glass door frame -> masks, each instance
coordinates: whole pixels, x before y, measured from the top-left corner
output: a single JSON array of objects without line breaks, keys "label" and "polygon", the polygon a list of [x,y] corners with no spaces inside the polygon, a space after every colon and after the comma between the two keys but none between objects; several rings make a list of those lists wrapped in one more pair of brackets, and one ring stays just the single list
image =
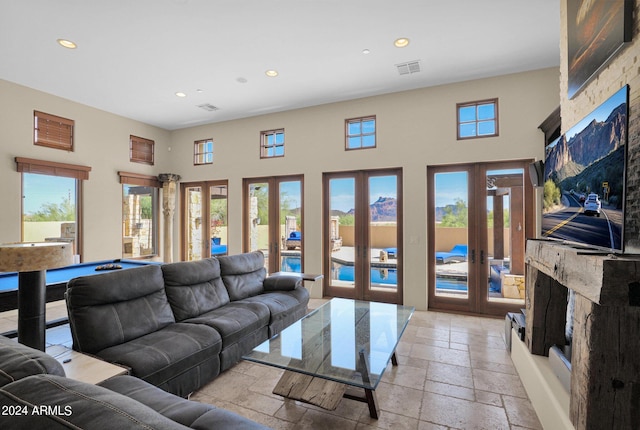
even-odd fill
[{"label": "glass door frame", "polygon": [[[535,191],[529,179],[528,168],[532,160],[516,160],[512,161],[475,163],[451,165],[427,166],[427,199],[428,241],[427,258],[428,278],[428,309],[441,310],[484,315],[503,316],[508,312],[515,312],[523,308],[525,304],[512,304],[488,299],[486,290],[490,267],[486,263],[488,256],[488,231],[481,226],[487,226],[487,187],[486,176],[488,171],[504,169],[523,169],[524,236],[525,246],[527,237],[535,237]],[[434,176],[438,173],[460,172],[466,170],[468,177],[468,258],[467,299],[436,295],[436,274],[435,241],[436,237]]]},{"label": "glass door frame", "polygon": [[275,222],[269,222],[268,229],[268,249],[269,255],[266,269],[268,273],[274,273],[280,271],[281,257],[281,245],[282,239],[280,235],[280,183],[300,181],[300,245],[300,271],[304,274],[304,242],[305,238],[304,231],[304,174],[294,175],[243,178],[243,205],[242,218],[243,252],[250,252],[251,248],[250,243],[250,231],[249,227],[250,207],[250,198],[249,185],[255,183],[266,183],[268,186],[268,196],[269,204],[268,211],[270,220],[278,220]]},{"label": "glass door frame", "polygon": [[[390,168],[339,172],[323,172],[323,271],[324,275],[323,284],[323,296],[350,298],[360,300],[399,304],[403,304],[403,229],[402,168]],[[397,198],[396,227],[396,267],[397,281],[395,290],[391,292],[371,289],[371,268],[370,241],[369,178],[381,176],[396,176]],[[331,241],[331,199],[330,180],[335,179],[355,178],[355,195],[354,260],[354,288],[346,288],[331,285],[331,258],[333,245]]]},{"label": "glass door frame", "polygon": [[[202,236],[202,254],[203,258],[207,258],[211,257],[211,225],[209,221],[211,217],[210,192],[211,187],[220,186],[225,186],[227,189],[227,214],[228,212],[228,192],[229,188],[227,180],[210,180],[208,181],[200,181],[180,183],[180,199],[181,239],[180,253],[181,257],[181,261],[187,261],[188,252],[187,247],[189,242],[187,209],[187,203],[185,200],[187,196],[186,190],[190,188],[201,188],[202,198],[201,216]],[[229,231],[229,227],[227,224],[227,235]]]}]

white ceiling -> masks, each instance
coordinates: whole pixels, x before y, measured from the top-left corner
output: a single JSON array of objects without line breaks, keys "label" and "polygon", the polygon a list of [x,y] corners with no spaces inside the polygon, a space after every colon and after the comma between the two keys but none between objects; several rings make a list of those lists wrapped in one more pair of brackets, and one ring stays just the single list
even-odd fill
[{"label": "white ceiling", "polygon": [[[0,78],[166,129],[174,129],[350,99],[555,66],[559,65],[559,0],[60,0],[0,0]],[[420,60],[420,73],[399,75],[396,64]],[[73,51],[61,47],[55,41],[60,38],[72,40],[79,46]],[[397,48],[392,44],[399,36],[411,39],[408,48]],[[206,103],[220,108],[211,113],[196,106]],[[264,74],[267,69],[277,69],[279,76],[271,79]],[[188,94],[184,99],[174,96],[178,91]]]}]

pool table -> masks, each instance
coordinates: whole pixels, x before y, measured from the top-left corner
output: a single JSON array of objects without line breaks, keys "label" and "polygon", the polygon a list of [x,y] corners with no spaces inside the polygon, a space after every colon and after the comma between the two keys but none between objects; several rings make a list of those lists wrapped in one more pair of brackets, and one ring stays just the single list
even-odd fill
[{"label": "pool table", "polygon": [[[72,279],[81,276],[92,275],[107,272],[105,271],[95,271],[96,267],[111,264],[117,264],[122,266],[122,270],[150,264],[162,264],[146,260],[124,260],[116,259],[76,264],[60,268],[52,269],[46,271],[46,283],[47,289],[46,298],[46,302],[49,302],[64,299],[64,294],[67,282]],[[2,272],[0,275],[0,312],[18,308],[18,272]]]},{"label": "pool table", "polygon": [[[120,267],[114,270],[125,270],[150,264],[162,264],[156,262],[136,260],[116,260],[108,260],[77,264],[59,268],[47,270],[45,274],[45,286],[44,291],[37,287],[33,289],[32,282],[36,282],[32,276],[41,279],[42,275],[38,272],[28,272],[29,279],[26,285],[22,284],[19,291],[19,277],[17,272],[8,272],[0,273],[0,312],[18,308],[18,328],[17,332],[4,333],[11,336],[17,335],[20,342],[41,350],[45,349],[45,333],[47,326],[45,304],[41,301],[49,302],[63,299],[68,281],[79,276],[93,275],[107,272],[100,270],[96,270],[99,266],[116,265]],[[67,321],[57,321],[50,327]]]}]

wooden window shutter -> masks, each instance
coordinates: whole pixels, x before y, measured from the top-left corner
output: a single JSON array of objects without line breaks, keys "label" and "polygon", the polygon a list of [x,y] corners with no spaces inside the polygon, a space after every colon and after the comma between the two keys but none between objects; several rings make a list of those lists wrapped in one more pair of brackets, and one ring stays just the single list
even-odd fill
[{"label": "wooden window shutter", "polygon": [[31,173],[74,178],[80,180],[88,180],[91,167],[85,166],[62,163],[53,162],[33,159],[20,157],[15,158],[18,173],[19,172]]},{"label": "wooden window shutter", "polygon": [[120,184],[126,184],[140,186],[146,186],[150,187],[161,188],[162,184],[159,180],[157,176],[146,175],[128,172],[119,171],[118,173],[120,180]]},{"label": "wooden window shutter", "polygon": [[34,110],[34,144],[36,145],[65,150],[69,151],[73,151],[73,144],[74,122],[75,121],[68,119]]},{"label": "wooden window shutter", "polygon": [[130,161],[135,162],[153,165],[154,163],[154,141],[147,139],[131,135],[130,138]]}]

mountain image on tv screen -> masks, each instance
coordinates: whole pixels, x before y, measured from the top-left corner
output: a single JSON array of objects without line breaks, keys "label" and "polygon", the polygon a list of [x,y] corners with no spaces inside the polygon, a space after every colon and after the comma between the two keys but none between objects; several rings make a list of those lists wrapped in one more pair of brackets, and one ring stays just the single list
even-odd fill
[{"label": "mountain image on tv screen", "polygon": [[544,198],[542,224],[542,236],[622,252],[623,246],[624,204],[628,101],[628,89],[626,85],[563,135],[546,147],[544,179]]}]

